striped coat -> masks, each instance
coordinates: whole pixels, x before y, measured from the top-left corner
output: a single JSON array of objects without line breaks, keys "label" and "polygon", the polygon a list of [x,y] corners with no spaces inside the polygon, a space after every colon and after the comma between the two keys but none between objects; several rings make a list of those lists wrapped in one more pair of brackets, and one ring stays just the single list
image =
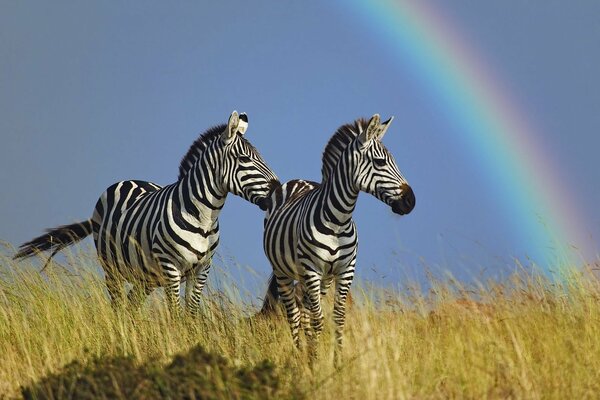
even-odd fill
[{"label": "striped coat", "polygon": [[15,258],[27,257],[45,250],[53,250],[51,257],[63,248],[92,233],[100,260],[105,272],[108,291],[115,304],[120,304],[124,297],[124,282],[129,280],[133,285],[128,298],[136,306],[155,288],[164,285],[169,304],[173,310],[179,310],[181,282],[186,281],[186,298],[189,312],[197,314],[202,289],[207,279],[211,260],[219,241],[218,217],[228,193],[234,193],[266,210],[270,203],[269,194],[278,183],[277,178],[256,150],[244,136],[248,123],[247,115],[232,112],[228,124],[212,128],[198,138],[182,160],[178,182],[163,187],[149,182],[134,180],[119,182],[109,187],[99,198],[90,220],[57,228],[21,246]]},{"label": "striped coat", "polygon": [[[321,307],[321,297],[331,285],[335,281],[334,318],[336,326],[336,349],[340,349],[343,342],[343,330],[345,322],[345,303],[354,275],[358,245],[357,232],[352,216],[360,190],[369,193],[391,207],[393,212],[401,215],[410,213],[415,205],[414,193],[400,172],[393,157],[381,141],[392,119],[381,124],[379,116],[375,115],[368,122],[360,119],[351,124],[340,127],[330,140],[323,154],[322,183],[299,180],[291,180],[275,190],[271,196],[272,204],[265,218],[264,250],[272,265],[278,293],[285,307],[294,345],[299,346],[299,327],[304,326],[312,350],[323,327],[323,315]],[[296,300],[294,281],[300,287],[303,294],[301,304]]]}]

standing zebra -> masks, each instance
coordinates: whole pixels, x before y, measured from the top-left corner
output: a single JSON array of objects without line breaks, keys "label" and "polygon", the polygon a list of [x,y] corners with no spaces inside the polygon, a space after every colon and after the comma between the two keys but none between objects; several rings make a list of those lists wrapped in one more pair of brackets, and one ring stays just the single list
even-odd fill
[{"label": "standing zebra", "polygon": [[[322,184],[300,180],[292,180],[277,188],[271,196],[272,203],[265,219],[264,250],[272,265],[278,292],[285,307],[295,347],[299,347],[299,330],[301,323],[309,340],[311,353],[314,357],[317,341],[323,326],[323,316],[321,306],[321,298],[335,279],[334,315],[336,340],[335,360],[339,360],[341,352],[345,319],[345,303],[354,274],[358,242],[355,224],[352,215],[360,190],[369,193],[390,206],[394,213],[403,215],[411,212],[415,205],[415,194],[400,172],[393,157],[381,141],[392,119],[380,124],[380,115],[374,115],[368,122],[362,119],[340,127],[330,140],[323,153]],[[295,294],[294,280],[298,282],[303,304],[299,304]],[[269,301],[278,294],[270,292],[265,301]]]},{"label": "standing zebra", "polygon": [[207,278],[211,260],[219,241],[218,217],[229,191],[266,210],[270,203],[269,193],[279,184],[277,178],[250,142],[243,137],[248,125],[247,114],[238,115],[234,110],[227,123],[209,129],[194,142],[180,163],[178,181],[162,188],[154,183],[135,180],[119,182],[109,187],[99,198],[91,219],[49,230],[46,234],[22,245],[14,258],[24,258],[46,250],[52,250],[49,260],[61,249],[84,238],[92,232],[100,261],[105,272],[107,288],[114,305],[119,305],[124,299],[124,283],[129,280],[133,285],[128,295],[130,302],[137,306],[155,287],[164,286],[170,309],[178,312],[180,305],[180,286],[183,280],[187,280],[185,297],[188,309],[193,316],[198,313],[200,295]]}]

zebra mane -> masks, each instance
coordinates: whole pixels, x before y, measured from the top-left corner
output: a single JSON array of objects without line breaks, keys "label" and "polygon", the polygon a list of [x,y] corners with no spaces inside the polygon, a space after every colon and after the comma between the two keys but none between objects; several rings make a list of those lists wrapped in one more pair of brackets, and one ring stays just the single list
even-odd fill
[{"label": "zebra mane", "polygon": [[325,148],[322,157],[322,180],[325,181],[331,175],[333,170],[338,162],[341,155],[347,147],[367,126],[369,121],[362,118],[359,118],[352,123],[343,125],[337,129],[337,130],[330,139]]},{"label": "zebra mane", "polygon": [[194,164],[201,156],[204,150],[216,139],[218,139],[227,126],[227,124],[222,124],[210,128],[196,139],[182,159],[179,168],[179,174],[178,181],[185,177]]}]

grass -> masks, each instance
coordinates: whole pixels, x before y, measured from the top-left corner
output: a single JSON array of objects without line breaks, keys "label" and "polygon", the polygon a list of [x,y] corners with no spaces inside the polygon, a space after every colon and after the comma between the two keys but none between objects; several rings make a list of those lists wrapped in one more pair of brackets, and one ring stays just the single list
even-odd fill
[{"label": "grass", "polygon": [[[97,387],[87,397],[121,398],[190,397],[189,388],[197,382],[200,389],[191,393],[199,398],[335,398],[364,399],[439,398],[596,398],[600,388],[600,283],[588,271],[570,271],[556,284],[543,275],[522,271],[505,282],[492,282],[467,288],[454,281],[431,282],[431,290],[424,294],[416,290],[402,293],[354,289],[355,302],[348,314],[343,368],[334,370],[331,310],[327,305],[325,330],[315,367],[309,369],[306,354],[293,351],[286,321],[280,318],[249,318],[249,307],[218,293],[207,294],[201,320],[171,319],[159,294],[153,295],[139,312],[114,313],[108,301],[102,278],[83,260],[68,271],[55,265],[42,273],[27,262],[16,264],[0,255],[0,398],[39,397],[82,397],[73,390],[75,383],[88,382],[86,388]],[[102,384],[112,389],[107,395]]]}]

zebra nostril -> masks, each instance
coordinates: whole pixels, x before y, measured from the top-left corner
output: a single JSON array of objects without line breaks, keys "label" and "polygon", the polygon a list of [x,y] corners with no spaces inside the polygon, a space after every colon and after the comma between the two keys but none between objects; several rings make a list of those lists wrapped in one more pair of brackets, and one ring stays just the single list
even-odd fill
[{"label": "zebra nostril", "polygon": [[416,202],[415,196],[413,191],[411,187],[407,185],[402,185],[401,189],[402,191],[400,197],[391,204],[393,212],[402,215],[408,214],[414,209]]},{"label": "zebra nostril", "polygon": [[403,189],[403,191],[402,198],[407,207],[409,211],[413,209],[416,203],[416,198],[414,194],[414,192],[410,186],[406,185]]}]

